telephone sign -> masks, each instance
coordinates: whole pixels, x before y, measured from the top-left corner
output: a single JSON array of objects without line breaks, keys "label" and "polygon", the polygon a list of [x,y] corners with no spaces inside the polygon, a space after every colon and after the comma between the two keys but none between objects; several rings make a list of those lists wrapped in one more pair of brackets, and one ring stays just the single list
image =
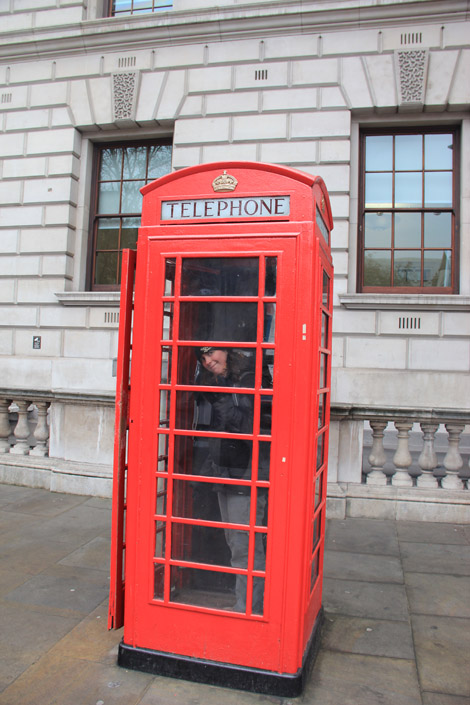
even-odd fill
[{"label": "telephone sign", "polygon": [[[175,172],[145,186],[137,253],[126,251],[123,255],[116,422],[111,579],[109,627],[125,627],[117,661],[123,666],[164,675],[283,696],[297,696],[302,690],[320,634],[329,420],[332,301],[332,267],[329,243],[333,225],[327,190],[322,179],[289,168],[251,162],[226,162],[201,165]],[[128,383],[132,313],[132,372]]]}]

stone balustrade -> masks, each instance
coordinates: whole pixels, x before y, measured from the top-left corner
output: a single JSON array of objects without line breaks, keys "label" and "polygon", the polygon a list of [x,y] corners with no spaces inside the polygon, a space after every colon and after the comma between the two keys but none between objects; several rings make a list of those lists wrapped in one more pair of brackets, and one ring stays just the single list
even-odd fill
[{"label": "stone balustrade", "polygon": [[45,397],[39,393],[33,394],[16,393],[9,396],[0,395],[0,454],[9,454],[21,456],[31,455],[29,456],[46,457],[49,453],[49,422],[48,418],[51,399]]},{"label": "stone balustrade", "polygon": [[[363,482],[368,485],[383,486],[390,485],[401,488],[421,488],[429,490],[442,488],[448,490],[469,490],[470,474],[469,460],[464,461],[460,448],[461,438],[470,419],[470,415],[439,411],[420,414],[419,410],[407,413],[396,411],[388,414],[382,410],[376,415],[369,413],[365,420],[369,422],[372,444],[364,447]],[[435,441],[439,435],[439,444]]]}]

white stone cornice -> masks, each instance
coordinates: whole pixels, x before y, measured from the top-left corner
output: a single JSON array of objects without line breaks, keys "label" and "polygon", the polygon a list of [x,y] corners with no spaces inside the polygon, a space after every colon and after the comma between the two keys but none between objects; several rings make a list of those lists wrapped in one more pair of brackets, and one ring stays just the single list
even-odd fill
[{"label": "white stone cornice", "polygon": [[86,292],[70,291],[56,293],[55,295],[61,304],[67,306],[119,306],[120,300],[120,291],[102,291]]},{"label": "white stone cornice", "polygon": [[404,0],[400,2],[383,0],[379,6],[372,0],[339,0],[330,3],[327,9],[314,0],[305,2],[281,2],[261,4],[251,4],[150,14],[90,20],[75,24],[0,33],[0,59],[12,61],[80,54],[84,52],[105,50],[126,51],[147,46],[154,48],[190,42],[206,42],[242,38],[253,38],[293,33],[317,33],[350,29],[395,26],[417,22],[421,24],[453,22],[468,20],[468,0]]},{"label": "white stone cornice", "polygon": [[400,310],[412,309],[415,310],[446,310],[465,311],[470,310],[470,296],[454,295],[412,294],[376,293],[349,293],[339,295],[340,303],[347,308],[352,309],[368,309],[381,310],[385,309]]}]

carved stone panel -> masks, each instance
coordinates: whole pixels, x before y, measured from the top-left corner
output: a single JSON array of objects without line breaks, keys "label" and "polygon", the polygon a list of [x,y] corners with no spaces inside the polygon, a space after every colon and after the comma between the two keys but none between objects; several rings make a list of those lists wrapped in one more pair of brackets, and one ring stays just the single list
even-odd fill
[{"label": "carved stone panel", "polygon": [[138,75],[138,71],[127,72],[116,72],[112,74],[113,102],[113,117],[115,121],[133,121],[135,118],[135,110],[137,91]]},{"label": "carved stone panel", "polygon": [[395,53],[395,60],[398,88],[399,104],[402,106],[421,106],[424,104],[425,88],[428,60],[428,49],[421,49],[419,50],[397,50]]}]

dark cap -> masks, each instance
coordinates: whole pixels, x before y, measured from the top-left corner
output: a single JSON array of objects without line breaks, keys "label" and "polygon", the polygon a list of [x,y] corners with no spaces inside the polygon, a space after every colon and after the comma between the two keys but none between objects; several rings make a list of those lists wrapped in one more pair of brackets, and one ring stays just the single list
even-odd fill
[{"label": "dark cap", "polygon": [[203,355],[211,352],[217,348],[215,348],[211,346],[204,346],[195,349],[195,353],[198,360],[200,361]]}]

